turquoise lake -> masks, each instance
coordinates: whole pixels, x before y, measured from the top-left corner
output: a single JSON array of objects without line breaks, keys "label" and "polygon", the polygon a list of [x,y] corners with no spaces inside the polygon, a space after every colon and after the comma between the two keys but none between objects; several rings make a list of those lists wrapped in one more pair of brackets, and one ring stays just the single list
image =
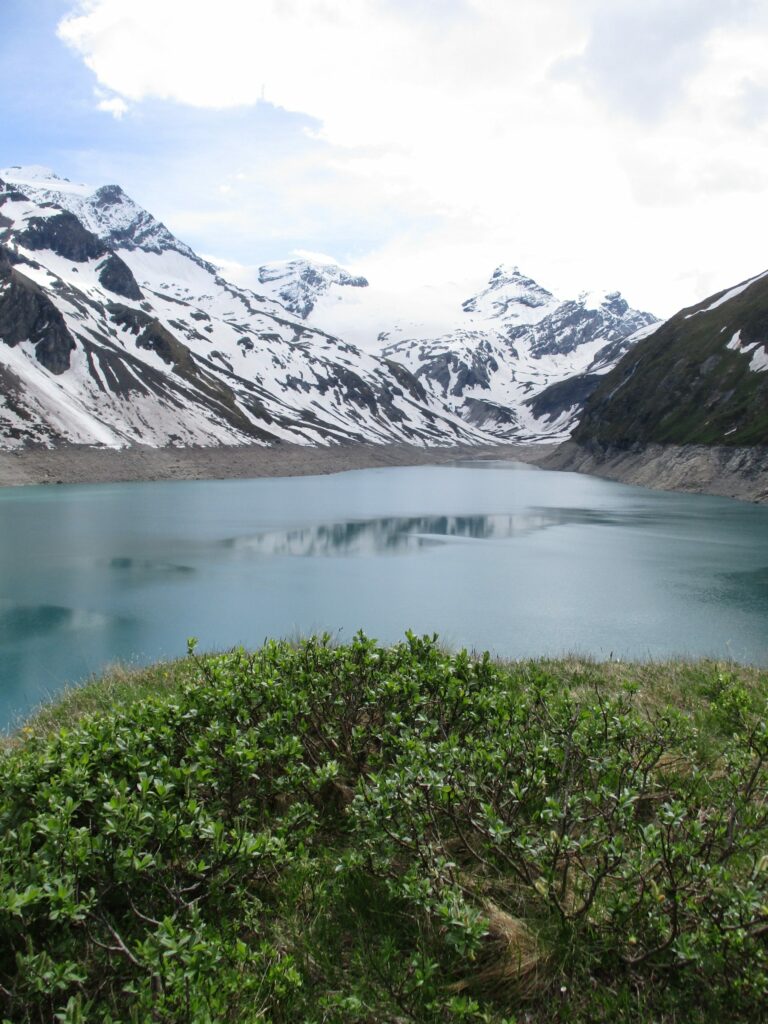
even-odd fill
[{"label": "turquoise lake", "polygon": [[268,479],[0,489],[0,726],[7,726],[37,703],[117,660],[135,664],[183,655],[189,635],[199,637],[201,650],[259,645],[264,638],[327,631],[344,641],[360,628],[384,642],[398,641],[407,629],[440,635],[445,643],[512,657],[582,653],[599,659],[704,656],[768,665],[768,508],[718,498],[649,491],[574,474],[548,472],[509,462],[472,462],[446,466],[376,469],[325,476]]}]

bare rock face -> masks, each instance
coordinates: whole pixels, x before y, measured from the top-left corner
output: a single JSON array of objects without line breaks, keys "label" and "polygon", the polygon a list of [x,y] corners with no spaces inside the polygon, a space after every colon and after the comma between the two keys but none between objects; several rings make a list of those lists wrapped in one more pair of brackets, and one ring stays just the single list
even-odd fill
[{"label": "bare rock face", "polygon": [[144,297],[132,272],[125,262],[116,253],[110,253],[102,263],[99,276],[100,283],[110,291],[122,297],[138,301]]},{"label": "bare rock face", "polygon": [[15,268],[16,258],[0,246],[0,338],[6,345],[13,347],[24,341],[29,341],[34,345],[37,361],[51,372],[58,375],[70,368],[70,353],[75,349],[75,343],[66,326],[62,315],[55,305],[37,285]]},{"label": "bare rock face", "polygon": [[103,256],[107,252],[104,244],[91,232],[86,229],[74,215],[68,212],[62,212],[49,217],[35,217],[30,219],[25,230],[19,234],[18,241],[26,248],[32,250],[49,250],[66,259],[80,263]]},{"label": "bare rock face", "polygon": [[542,468],[584,473],[621,482],[654,489],[713,494],[761,503],[768,503],[768,446],[732,447],[728,446],[637,444],[628,448],[595,442],[579,443],[569,440],[540,461]]}]

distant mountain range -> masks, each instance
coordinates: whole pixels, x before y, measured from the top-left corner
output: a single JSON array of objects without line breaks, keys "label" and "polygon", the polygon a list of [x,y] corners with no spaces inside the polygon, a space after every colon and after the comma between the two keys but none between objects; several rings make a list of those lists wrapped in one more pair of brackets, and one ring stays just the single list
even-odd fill
[{"label": "distant mountain range", "polygon": [[498,267],[481,293],[465,301],[463,307],[471,325],[436,339],[400,341],[383,349],[384,355],[403,363],[424,385],[428,393],[471,424],[509,440],[542,440],[566,437],[574,427],[585,400],[606,373],[636,341],[659,322],[652,315],[631,309],[619,293],[581,295],[577,300],[561,301],[518,270]]},{"label": "distant mountain range", "polygon": [[559,440],[604,444],[765,444],[768,433],[768,275],[761,275],[679,314],[663,324],[650,314],[632,309],[619,292],[593,293],[562,301],[514,266],[498,266],[485,286],[469,297],[450,287],[436,291],[414,284],[434,304],[428,316],[397,308],[375,283],[331,263],[300,259],[261,266],[252,290],[234,285],[114,184],[95,189],[63,179],[44,168],[14,168],[0,171],[0,446],[84,444],[210,445],[289,441],[305,444],[402,441],[423,445]]},{"label": "distant mountain range", "polygon": [[320,299],[338,288],[366,288],[370,285],[364,277],[353,275],[336,264],[320,264],[304,259],[296,259],[291,261],[268,264],[259,268],[258,280],[262,290],[282,304],[291,312],[305,320],[311,316]]},{"label": "distant mountain range", "polygon": [[526,441],[562,439],[570,434],[587,396],[596,388],[601,378],[642,335],[660,323],[652,314],[632,310],[618,292],[583,294],[577,300],[561,301],[515,267],[498,266],[481,292],[468,298],[442,290],[444,331],[437,337],[427,335],[431,317],[419,324],[418,316],[402,317],[384,310],[385,303],[364,277],[353,276],[331,264],[325,266],[299,259],[260,267],[259,284],[272,298],[282,301],[313,326],[336,334],[352,323],[369,325],[368,344],[378,344],[381,355],[407,368],[422,386],[431,404],[448,410],[474,428],[499,439]]},{"label": "distant mountain range", "polygon": [[402,441],[425,445],[486,442],[488,438],[443,406],[431,402],[421,383],[405,368],[312,327],[282,303],[232,285],[115,185],[94,189],[68,182],[41,168],[11,168],[0,173],[0,443],[7,448],[26,444],[207,445],[289,441],[306,444]]}]

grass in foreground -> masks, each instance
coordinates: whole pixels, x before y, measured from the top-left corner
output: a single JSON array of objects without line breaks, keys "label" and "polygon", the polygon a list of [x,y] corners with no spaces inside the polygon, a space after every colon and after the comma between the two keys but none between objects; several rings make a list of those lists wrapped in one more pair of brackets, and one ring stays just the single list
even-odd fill
[{"label": "grass in foreground", "polygon": [[389,650],[362,636],[338,648],[321,639],[197,658],[92,684],[38,715],[0,758],[0,1016],[9,1021],[326,1022],[653,1022],[760,1021],[768,1004],[768,740],[765,672],[707,663],[669,666],[599,665],[576,661],[503,664],[445,653],[433,639],[412,637]]}]

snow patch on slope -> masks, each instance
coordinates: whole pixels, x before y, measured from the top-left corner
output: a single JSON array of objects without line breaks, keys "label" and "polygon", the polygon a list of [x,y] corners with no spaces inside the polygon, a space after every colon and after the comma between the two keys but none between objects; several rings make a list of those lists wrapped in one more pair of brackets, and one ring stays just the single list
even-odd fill
[{"label": "snow patch on slope", "polygon": [[768,350],[764,344],[760,342],[754,342],[746,345],[741,339],[741,330],[739,329],[734,334],[726,346],[727,349],[745,355],[751,354],[749,369],[754,372],[763,372],[768,371]]},{"label": "snow patch on slope", "polygon": [[768,270],[734,287],[727,291],[720,297],[705,308],[686,315],[685,319],[689,319],[700,314],[709,312],[721,306],[732,299],[746,291],[752,284],[768,275]]}]

